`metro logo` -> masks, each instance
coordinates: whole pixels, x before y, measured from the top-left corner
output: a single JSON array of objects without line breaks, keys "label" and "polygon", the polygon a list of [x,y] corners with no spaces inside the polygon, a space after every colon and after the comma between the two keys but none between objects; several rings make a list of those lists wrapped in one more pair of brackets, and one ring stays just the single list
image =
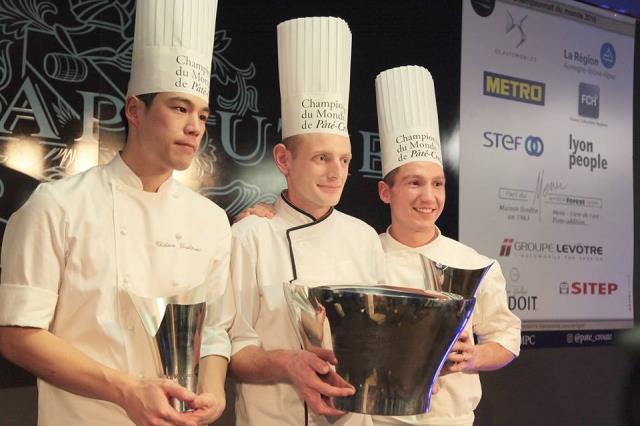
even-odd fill
[{"label": "metro logo", "polygon": [[485,71],[484,74],[483,95],[516,101],[537,105],[545,105],[545,84],[543,83]]},{"label": "metro logo", "polygon": [[575,295],[610,295],[618,290],[618,286],[616,283],[594,282],[572,282],[570,290],[570,294]]}]

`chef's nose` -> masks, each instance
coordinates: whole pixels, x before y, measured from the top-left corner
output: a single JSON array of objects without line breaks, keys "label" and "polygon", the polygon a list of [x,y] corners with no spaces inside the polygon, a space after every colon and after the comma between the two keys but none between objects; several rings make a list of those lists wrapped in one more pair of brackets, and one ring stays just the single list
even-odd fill
[{"label": "chef's nose", "polygon": [[187,122],[185,126],[185,133],[195,136],[199,136],[204,130],[205,125],[205,121],[201,117],[199,113],[195,112],[188,114]]}]

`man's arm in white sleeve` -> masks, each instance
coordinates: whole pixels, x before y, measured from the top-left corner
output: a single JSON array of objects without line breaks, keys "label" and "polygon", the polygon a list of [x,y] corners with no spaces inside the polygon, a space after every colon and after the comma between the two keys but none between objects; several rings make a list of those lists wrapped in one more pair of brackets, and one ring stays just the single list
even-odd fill
[{"label": "man's arm in white sleeve", "polygon": [[473,331],[478,337],[478,344],[473,344],[471,335],[465,331],[454,345],[448,357],[448,362],[445,369],[446,373],[462,371],[490,371],[499,369],[507,365],[519,355],[520,347],[521,320],[508,309],[506,289],[506,283],[499,264],[496,261],[487,274],[481,285],[478,295],[473,327]]},{"label": "man's arm in white sleeve", "polygon": [[167,396],[174,396],[184,400],[196,398],[192,393],[168,381],[140,381],[126,374],[107,367],[90,358],[69,343],[48,331],[57,305],[59,281],[63,275],[67,247],[65,241],[64,230],[66,225],[64,211],[46,187],[40,186],[20,210],[13,214],[6,227],[2,250],[2,274],[0,288],[0,352],[4,357],[51,384],[64,390],[83,396],[112,402],[121,406],[134,421],[146,421],[162,416],[181,425],[195,424],[190,421],[184,421],[182,416],[169,405]]},{"label": "man's arm in white sleeve", "polygon": [[[318,414],[339,415],[343,413],[328,405],[321,395],[340,397],[352,395],[354,390],[345,382],[341,381],[328,364],[336,362],[335,357],[330,351],[317,354],[301,350],[275,350],[265,351],[262,347],[261,340],[254,328],[257,321],[260,308],[260,294],[256,269],[257,256],[255,244],[250,241],[243,241],[234,237],[231,255],[231,278],[236,304],[236,316],[230,333],[232,340],[232,355],[230,363],[230,373],[241,382],[267,384],[290,383],[307,402],[311,410]],[[322,380],[319,375],[328,375],[328,379]]]}]

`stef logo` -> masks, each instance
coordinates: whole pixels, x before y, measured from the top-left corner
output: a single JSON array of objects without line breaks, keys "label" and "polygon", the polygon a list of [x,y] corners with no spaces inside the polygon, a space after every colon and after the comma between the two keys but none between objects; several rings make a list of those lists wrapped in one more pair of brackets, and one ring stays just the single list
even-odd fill
[{"label": "stef logo", "polygon": [[544,144],[541,138],[536,136],[530,136],[525,139],[524,146],[525,150],[528,155],[536,157],[540,157],[544,150]]},{"label": "stef logo", "polygon": [[544,151],[544,143],[541,137],[535,136],[534,135],[526,136],[513,135],[506,133],[491,131],[484,131],[483,136],[484,142],[482,146],[486,148],[502,149],[506,151],[517,151],[523,147],[527,155],[534,157],[540,157]]}]

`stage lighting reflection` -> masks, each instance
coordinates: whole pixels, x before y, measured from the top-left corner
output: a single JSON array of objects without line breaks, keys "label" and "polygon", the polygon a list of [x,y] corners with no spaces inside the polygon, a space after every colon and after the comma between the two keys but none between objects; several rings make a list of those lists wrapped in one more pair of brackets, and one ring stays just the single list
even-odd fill
[{"label": "stage lighting reflection", "polygon": [[44,168],[44,160],[45,148],[36,140],[27,137],[19,139],[14,139],[7,142],[3,154],[3,158],[5,166],[37,179],[41,181]]}]

